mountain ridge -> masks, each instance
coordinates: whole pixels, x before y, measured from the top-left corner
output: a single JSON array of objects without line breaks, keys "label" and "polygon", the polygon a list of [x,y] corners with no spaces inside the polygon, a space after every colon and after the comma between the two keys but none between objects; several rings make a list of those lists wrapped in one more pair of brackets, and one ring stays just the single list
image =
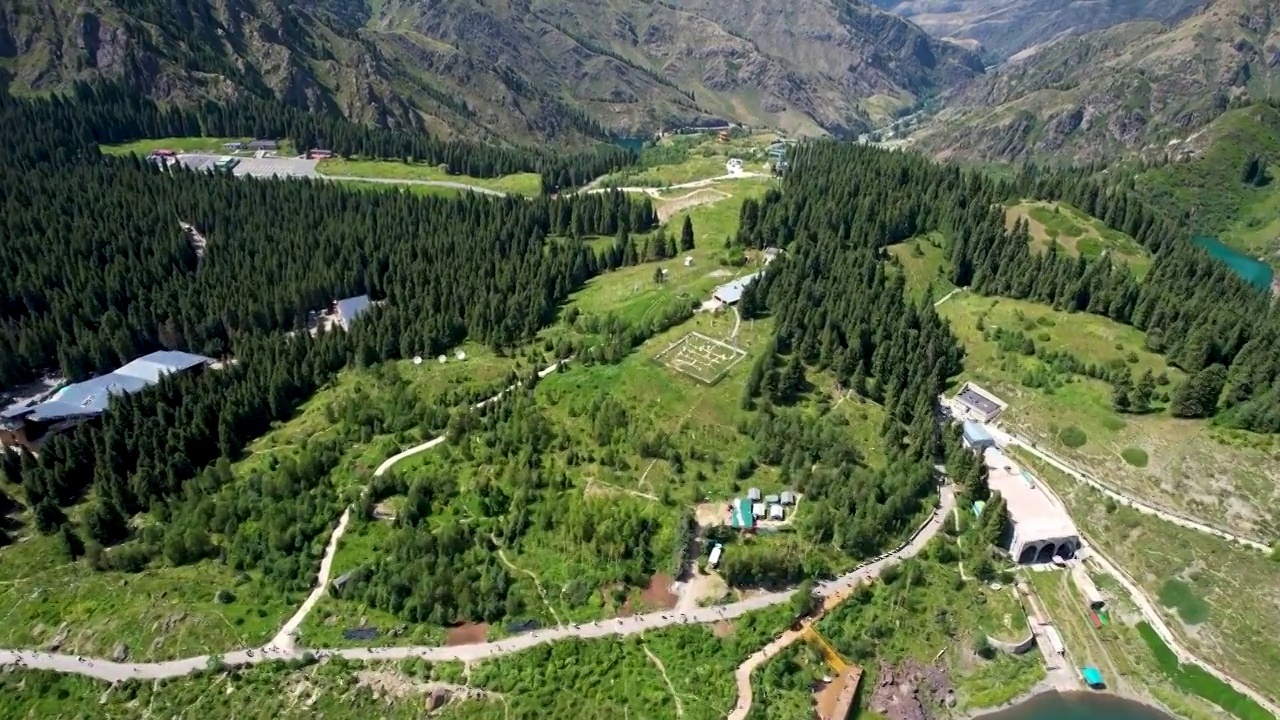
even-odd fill
[{"label": "mountain ridge", "polygon": [[797,0],[783,9],[765,0],[719,0],[555,2],[548,0],[209,0],[77,0],[27,0],[19,13],[16,0],[0,0],[0,65],[19,92],[48,92],[88,78],[122,79],[160,100],[230,99],[243,92],[274,95],[296,105],[390,127],[411,127],[492,139],[646,133],[683,124],[724,120],[776,127],[802,135],[851,135],[984,70],[976,53],[934,38],[902,19],[856,0]]}]

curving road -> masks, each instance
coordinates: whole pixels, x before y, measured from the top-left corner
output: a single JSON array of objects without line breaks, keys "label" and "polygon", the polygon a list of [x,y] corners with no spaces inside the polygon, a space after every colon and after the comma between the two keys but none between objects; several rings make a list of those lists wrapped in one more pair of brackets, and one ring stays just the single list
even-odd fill
[{"label": "curving road", "polygon": [[[1117,564],[1111,561],[1100,549],[1099,545],[1082,532],[1082,537],[1088,541],[1087,556],[1100,566],[1102,570],[1116,579],[1125,589],[1127,593],[1156,633],[1174,653],[1180,662],[1200,666],[1207,672],[1256,702],[1274,716],[1280,719],[1280,708],[1268,698],[1259,693],[1249,686],[1199,658],[1182,643],[1165,621],[1156,604],[1136,582]],[[1069,508],[1059,495],[1047,482],[1038,484],[1062,510],[1069,513]]]},{"label": "curving road", "polygon": [[341,181],[365,182],[379,184],[406,185],[420,185],[455,189],[474,192],[486,195],[505,197],[507,193],[496,190],[453,181],[380,178],[332,175],[321,174],[314,176],[319,179]]},{"label": "curving road", "polygon": [[[310,651],[317,657],[338,656],[355,660],[396,660],[416,657],[434,661],[474,661],[518,652],[540,644],[570,638],[596,638],[632,634],[677,625],[713,623],[790,601],[792,590],[759,595],[730,605],[700,608],[684,613],[669,611],[540,630],[499,641],[448,647],[409,646],[384,648],[318,649]],[[208,667],[212,656],[205,655],[172,661],[149,663],[122,663],[33,650],[0,650],[0,666],[12,665],[81,675],[111,682],[132,678],[149,680],[186,676]],[[899,550],[860,566],[844,576],[817,586],[815,593],[824,598],[840,598],[851,589],[879,575],[886,566],[919,553],[941,528],[954,503],[954,496],[949,487],[942,492],[940,505],[926,524]],[[275,660],[300,659],[308,652],[289,642],[274,642],[263,648],[239,650],[216,657],[225,666],[240,666]],[[330,548],[336,547],[336,540],[331,539]]]},{"label": "curving road", "polygon": [[1020,447],[1075,479],[1093,488],[1123,505],[1130,507],[1143,514],[1152,515],[1179,526],[1216,537],[1254,549],[1269,552],[1273,549],[1269,546],[1253,539],[1237,535],[1221,529],[1165,510],[1152,505],[1140,499],[1120,493],[1098,480],[1074,468],[1064,460],[1050,452],[1038,448],[1034,442],[991,425],[986,425],[988,429],[1001,447],[1012,445]]}]

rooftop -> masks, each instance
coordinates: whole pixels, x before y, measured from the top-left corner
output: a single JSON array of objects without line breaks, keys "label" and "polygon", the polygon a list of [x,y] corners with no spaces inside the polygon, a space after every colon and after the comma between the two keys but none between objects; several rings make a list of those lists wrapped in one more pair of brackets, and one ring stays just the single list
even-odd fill
[{"label": "rooftop", "polygon": [[349,324],[369,309],[372,304],[368,295],[360,295],[339,300],[336,304],[339,320],[344,327],[349,327]]},{"label": "rooftop", "polygon": [[989,448],[984,453],[984,458],[989,470],[988,485],[993,492],[1000,492],[1006,503],[1009,515],[1015,526],[1015,531],[1020,537],[1042,539],[1077,537],[1079,532],[1067,512],[1059,506],[1038,486],[1033,477],[997,449]]},{"label": "rooftop", "polygon": [[760,276],[758,272],[734,280],[728,283],[718,286],[713,292],[714,297],[724,303],[729,304],[736,303],[741,297],[746,287]]},{"label": "rooftop", "polygon": [[957,395],[956,399],[963,404],[985,414],[992,413],[1000,409],[1000,405],[995,401],[974,389],[972,386],[967,386]]},{"label": "rooftop", "polygon": [[963,424],[963,432],[965,437],[971,442],[989,442],[994,440],[989,431],[981,424],[973,421],[965,421]]},{"label": "rooftop", "polygon": [[213,363],[211,358],[178,351],[157,351],[134,360],[112,372],[64,387],[44,402],[33,405],[9,407],[0,413],[0,418],[10,420],[24,417],[34,422],[95,415],[107,410],[112,395],[132,394],[158,382],[163,375],[188,369],[197,365]]}]

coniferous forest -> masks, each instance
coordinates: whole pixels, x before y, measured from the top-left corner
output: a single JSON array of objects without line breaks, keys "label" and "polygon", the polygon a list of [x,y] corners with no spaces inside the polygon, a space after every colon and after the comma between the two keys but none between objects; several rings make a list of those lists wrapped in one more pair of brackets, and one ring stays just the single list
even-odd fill
[{"label": "coniferous forest", "polygon": [[[96,142],[192,133],[278,135],[358,154],[425,158],[478,176],[540,167],[548,190],[583,181],[621,159],[608,151],[554,169],[537,153],[477,147],[351,126],[266,105],[166,109],[113,89],[81,87],[71,99],[0,101],[6,134],[0,140],[0,247],[5,284],[0,293],[0,385],[14,386],[55,368],[73,380],[103,372],[150,350],[171,347],[237,360],[224,369],[165,380],[157,388],[117,400],[100,421],[49,441],[38,458],[4,452],[0,470],[23,489],[39,531],[63,534],[71,554],[93,552],[96,564],[136,570],[161,553],[177,564],[213,554],[210,535],[225,537],[224,557],[240,567],[261,567],[284,585],[305,586],[317,539],[350,499],[315,481],[337,463],[340,449],[319,444],[303,464],[231,495],[229,460],[348,365],[440,352],[467,339],[508,350],[530,340],[574,289],[596,274],[645,259],[629,237],[657,225],[651,205],[619,193],[511,198],[436,198],[365,192],[305,180],[267,181],[158,169],[141,160],[101,158]],[[774,344],[749,371],[742,403],[759,410],[752,434],[761,460],[783,468],[817,508],[798,528],[808,540],[867,556],[907,529],[934,488],[932,466],[958,454],[934,420],[934,399],[963,365],[963,349],[928,300],[911,300],[901,276],[886,268],[884,247],[934,229],[950,236],[950,277],[956,286],[1106,316],[1145,330],[1148,344],[1191,376],[1174,394],[1173,411],[1263,432],[1280,431],[1280,317],[1266,298],[1192,245],[1177,226],[1152,214],[1122,187],[1104,187],[1080,172],[1030,169],[1005,182],[912,155],[825,142],[799,147],[781,189],[744,203],[736,243],[751,247],[780,246],[787,251],[741,298],[742,317],[774,316]],[[1031,252],[1025,225],[1006,230],[1002,202],[1027,197],[1068,201],[1138,239],[1156,258],[1144,281],[1111,262]],[[856,448],[797,422],[790,410],[814,368],[831,372],[841,385],[883,405],[888,464],[882,471],[864,468]],[[419,543],[408,519],[397,535],[399,565],[382,565],[356,577],[350,591],[406,617],[450,619],[428,607],[443,604],[470,618],[501,616],[506,596],[427,598],[390,592],[412,564],[471,552],[484,538],[459,535],[438,543]],[[385,302],[346,334],[304,333],[309,313],[338,297],[362,293]],[[142,541],[103,556],[100,550],[138,534],[128,520],[145,511],[179,531],[144,529]],[[745,580],[797,580],[806,569],[744,566],[725,572]],[[479,585],[498,585],[505,572],[490,560],[477,573]],[[194,226],[209,242],[199,258],[180,222]],[[616,236],[615,246],[595,252],[581,237]],[[495,427],[526,426],[517,412]],[[75,523],[64,509],[87,499]],[[646,556],[636,566],[651,570],[658,560]]]}]

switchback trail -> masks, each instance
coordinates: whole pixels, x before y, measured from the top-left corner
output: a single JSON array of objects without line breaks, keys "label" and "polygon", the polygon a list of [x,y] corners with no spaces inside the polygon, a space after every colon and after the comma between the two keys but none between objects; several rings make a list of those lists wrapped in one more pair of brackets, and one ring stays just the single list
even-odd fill
[{"label": "switchback trail", "polygon": [[[180,677],[204,670],[214,658],[224,666],[245,666],[267,661],[301,659],[309,653],[321,658],[335,656],[353,660],[372,661],[422,658],[432,662],[449,661],[469,662],[511,654],[545,643],[576,637],[585,639],[630,635],[671,626],[715,623],[790,601],[793,591],[780,591],[763,594],[724,606],[703,607],[684,613],[668,611],[539,630],[498,641],[456,646],[410,646],[304,650],[293,645],[269,645],[265,648],[237,650],[221,656],[202,655],[178,660],[149,663],[120,663],[91,658],[32,650],[0,650],[0,665],[19,665],[30,668],[75,674],[112,682],[133,678],[150,680]],[[840,578],[820,584],[814,593],[823,598],[842,597],[851,589],[880,574],[886,566],[918,554],[942,527],[955,499],[949,489],[943,491],[942,501],[929,520],[904,548],[858,567]]]}]

